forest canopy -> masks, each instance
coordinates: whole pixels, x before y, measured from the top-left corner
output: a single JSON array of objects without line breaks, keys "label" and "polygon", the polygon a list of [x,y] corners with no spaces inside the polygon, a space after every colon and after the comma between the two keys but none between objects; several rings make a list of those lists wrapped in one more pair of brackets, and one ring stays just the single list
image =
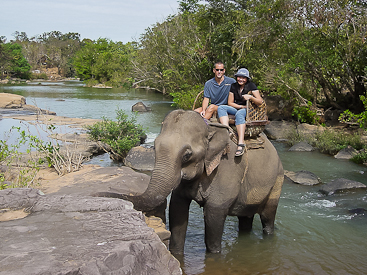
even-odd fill
[{"label": "forest canopy", "polygon": [[[25,32],[16,32],[13,40],[7,43],[5,37],[0,37],[0,63],[1,77],[32,77],[31,71],[47,66],[58,68],[60,74],[66,77],[78,77],[91,84],[102,83],[117,87],[126,86],[152,89],[172,97],[176,105],[182,108],[191,108],[197,93],[203,89],[205,81],[213,76],[212,69],[214,62],[221,61],[226,64],[226,74],[231,77],[238,68],[245,67],[249,70],[254,81],[265,94],[280,95],[284,98],[293,102],[294,106],[314,109],[321,108],[325,110],[331,108],[343,111],[348,109],[357,114],[364,112],[366,107],[363,100],[366,95],[367,67],[367,16],[367,3],[361,0],[232,0],[181,0],[177,14],[147,28],[138,40],[124,44],[103,38],[93,41],[88,39],[80,40],[80,35],[76,33],[63,33],[56,31],[29,38]],[[20,48],[24,58],[19,57]]]}]

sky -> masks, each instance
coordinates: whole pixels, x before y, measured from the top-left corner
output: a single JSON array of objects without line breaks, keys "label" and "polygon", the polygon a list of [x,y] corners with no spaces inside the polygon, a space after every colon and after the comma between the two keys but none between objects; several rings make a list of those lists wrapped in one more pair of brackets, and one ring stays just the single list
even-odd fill
[{"label": "sky", "polygon": [[58,0],[0,0],[0,36],[5,36],[8,42],[14,38],[14,31],[26,32],[28,38],[39,35],[45,32],[58,31],[63,33],[74,32],[81,34],[81,39],[88,38],[94,40],[101,38],[107,38],[115,42],[120,41],[124,43],[139,40],[140,35],[144,33],[147,28],[158,22],[163,22],[170,15],[177,14],[178,6],[178,0]]}]

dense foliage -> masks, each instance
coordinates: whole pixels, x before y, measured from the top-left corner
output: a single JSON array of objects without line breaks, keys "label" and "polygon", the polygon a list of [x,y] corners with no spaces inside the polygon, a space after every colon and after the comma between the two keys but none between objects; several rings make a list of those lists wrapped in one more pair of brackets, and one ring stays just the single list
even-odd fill
[{"label": "dense foliage", "polygon": [[146,136],[144,131],[141,125],[137,124],[135,117],[130,118],[120,109],[116,111],[116,121],[110,120],[104,117],[102,121],[96,123],[91,126],[87,126],[88,133],[92,139],[96,141],[100,141],[105,144],[107,144],[110,148],[109,152],[112,159],[117,160],[123,160],[126,156],[130,149],[137,146],[145,140]]},{"label": "dense foliage", "polygon": [[[297,119],[318,122],[313,117],[318,110],[331,108],[343,111],[347,109],[354,115],[366,111],[362,96],[366,96],[367,52],[366,36],[367,32],[367,6],[364,0],[307,0],[180,0],[178,13],[169,17],[162,22],[147,28],[138,41],[125,44],[102,38],[94,41],[86,39],[80,42],[80,35],[75,33],[64,34],[54,31],[30,38],[24,33],[16,32],[14,41],[0,44],[0,57],[7,55],[3,45],[15,43],[22,46],[24,56],[34,69],[43,64],[58,67],[62,76],[77,76],[93,84],[99,82],[114,86],[133,85],[133,87],[153,89],[173,97],[175,104],[182,108],[191,108],[196,96],[203,88],[205,81],[212,77],[212,66],[217,60],[226,63],[227,75],[232,76],[239,67],[248,68],[256,84],[267,94],[279,94],[292,102],[296,107],[294,114]],[[3,72],[9,58],[1,58],[0,67]]]},{"label": "dense foliage", "polygon": [[130,69],[131,65],[130,59],[134,56],[134,47],[132,43],[124,44],[121,42],[116,42],[101,38],[96,41],[86,41],[85,45],[75,54],[73,63],[77,76],[84,80],[91,80],[97,83],[105,83],[112,86],[121,86],[127,82],[128,77],[127,73]]},{"label": "dense foliage", "polygon": [[24,57],[22,53],[22,48],[19,44],[6,43],[2,43],[2,39],[0,37],[0,70],[3,75],[12,75],[16,77],[28,79],[30,75],[30,69],[31,67],[28,62]]}]

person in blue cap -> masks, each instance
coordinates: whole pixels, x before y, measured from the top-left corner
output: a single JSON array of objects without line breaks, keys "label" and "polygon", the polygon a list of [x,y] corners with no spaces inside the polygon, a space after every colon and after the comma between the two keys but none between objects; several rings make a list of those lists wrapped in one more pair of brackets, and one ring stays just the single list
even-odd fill
[{"label": "person in blue cap", "polygon": [[[243,155],[245,146],[244,139],[245,132],[246,126],[246,115],[247,111],[246,106],[247,100],[251,100],[253,102],[257,105],[260,105],[263,101],[263,100],[257,87],[251,80],[249,75],[249,71],[245,68],[240,68],[235,75],[237,81],[231,85],[231,86],[228,98],[228,105],[222,105],[218,107],[218,116],[221,123],[229,127],[229,119],[228,114],[235,115],[235,123],[238,135],[238,147],[235,156],[239,156]],[[251,91],[252,95],[247,94]]]}]

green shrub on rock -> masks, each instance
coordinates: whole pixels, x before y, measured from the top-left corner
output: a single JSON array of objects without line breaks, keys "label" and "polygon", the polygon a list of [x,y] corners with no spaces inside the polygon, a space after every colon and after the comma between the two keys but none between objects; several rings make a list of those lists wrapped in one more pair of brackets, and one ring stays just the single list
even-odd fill
[{"label": "green shrub on rock", "polygon": [[136,124],[136,117],[130,118],[121,110],[119,109],[115,112],[117,113],[116,117],[117,121],[113,121],[103,117],[103,121],[98,122],[91,126],[87,126],[88,133],[92,140],[99,141],[109,146],[110,155],[112,159],[117,160],[123,160],[126,156],[130,149],[144,142],[146,138],[146,135],[141,125]]}]

